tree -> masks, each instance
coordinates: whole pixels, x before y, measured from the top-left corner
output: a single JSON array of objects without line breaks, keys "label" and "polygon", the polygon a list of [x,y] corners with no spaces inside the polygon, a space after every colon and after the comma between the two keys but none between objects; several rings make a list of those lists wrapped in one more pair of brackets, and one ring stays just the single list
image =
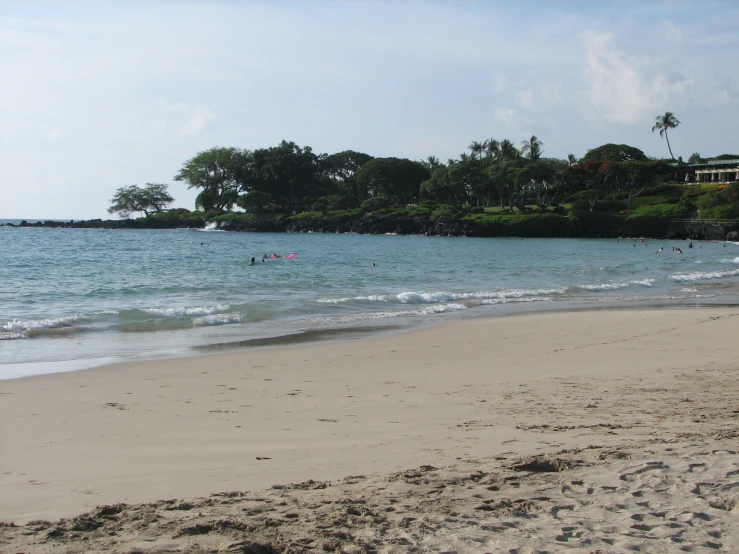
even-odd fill
[{"label": "tree", "polygon": [[615,180],[615,177],[618,173],[619,164],[609,161],[594,160],[582,162],[573,168],[580,174],[580,179],[588,193],[589,211],[593,211],[596,204],[605,194],[610,183]]},{"label": "tree", "polygon": [[515,205],[521,212],[525,212],[526,199],[530,178],[525,172],[526,166],[532,162],[523,158],[517,157],[507,160],[503,160],[497,163],[490,165],[487,170],[491,187],[499,193],[502,206],[504,197],[506,200],[511,211]]},{"label": "tree", "polygon": [[538,207],[543,210],[548,206],[555,203],[555,199],[559,197],[559,190],[560,188],[558,178],[564,168],[569,166],[567,163],[560,160],[547,158],[540,158],[529,163],[524,169],[523,177],[528,180],[528,188],[531,195],[533,196]]},{"label": "tree", "polygon": [[637,161],[645,162],[649,159],[643,151],[635,147],[623,144],[615,144],[609,143],[590,150],[581,158],[580,163],[595,161],[607,161],[614,162]]},{"label": "tree", "polygon": [[463,181],[453,178],[459,176],[456,166],[461,164],[455,164],[454,167],[448,167],[441,166],[434,169],[431,174],[431,178],[421,183],[421,197],[428,200],[433,200],[440,203],[458,205],[463,203],[467,195],[465,184]]},{"label": "tree", "polygon": [[701,157],[700,153],[693,153],[688,159],[688,163],[693,164],[699,164],[704,163],[704,161]]},{"label": "tree", "polygon": [[620,163],[616,169],[617,173],[618,188],[629,193],[628,194],[627,212],[631,210],[632,200],[643,192],[648,187],[653,185],[661,175],[662,176],[669,167],[665,162],[657,161],[651,161],[649,162],[626,162]]},{"label": "tree", "polygon": [[674,115],[673,113],[668,111],[663,115],[657,116],[655,124],[652,129],[652,132],[659,130],[660,137],[664,136],[667,142],[669,152],[672,159],[675,159],[670,146],[668,135],[668,128],[676,128],[681,123]]},{"label": "tree", "polygon": [[432,155],[419,162],[431,172],[438,168],[442,167],[442,165],[438,158],[438,157]]},{"label": "tree", "polygon": [[492,138],[485,141],[486,147],[485,149],[487,157],[491,158],[495,158],[499,156],[500,152],[500,142]]},{"label": "tree", "polygon": [[571,165],[575,164],[578,162],[577,157],[573,154],[568,154],[567,158],[567,162]]},{"label": "tree", "polygon": [[542,149],[543,143],[533,134],[528,141],[524,140],[522,143],[521,154],[526,157],[532,160],[536,160],[540,158],[541,154],[543,153]]},{"label": "tree", "polygon": [[390,157],[391,158],[376,158],[361,167],[355,175],[357,186],[360,190],[366,191],[367,195],[375,197],[380,196],[385,197],[397,204],[406,204],[414,202],[420,197],[420,184],[430,178],[430,173],[421,163],[409,160]]},{"label": "tree", "polygon": [[166,208],[166,206],[174,202],[174,198],[167,193],[168,185],[164,184],[147,183],[142,189],[136,185],[127,186],[119,188],[111,200],[111,205],[108,209],[108,213],[117,213],[124,218],[128,218],[132,212],[142,212],[147,218],[151,212],[160,212]]},{"label": "tree", "polygon": [[184,163],[174,180],[187,182],[189,188],[203,188],[199,197],[202,201],[199,205],[208,209],[231,210],[237,199],[244,182],[248,181],[252,156],[251,151],[230,147],[218,147],[199,153],[194,157]]},{"label": "tree", "polygon": [[237,205],[249,212],[258,214],[270,212],[274,204],[274,200],[270,194],[257,191],[253,191],[246,194],[242,194],[237,201]]},{"label": "tree", "polygon": [[[244,183],[243,192],[258,191],[270,194],[276,202],[291,211],[297,211],[305,206],[309,206],[318,198],[335,191],[337,187],[328,177],[323,170],[329,162],[329,157],[324,155],[318,156],[314,154],[310,146],[301,147],[294,143],[283,140],[279,145],[270,148],[253,150],[252,155],[252,170],[249,174],[250,180]],[[362,163],[366,155],[354,153],[342,156],[345,161],[343,171],[355,176],[353,168]]]},{"label": "tree", "polygon": [[504,161],[508,161],[516,159],[520,157],[520,152],[509,139],[504,139],[500,144],[500,159]]},{"label": "tree", "polygon": [[468,147],[472,154],[473,160],[476,154],[480,159],[484,148],[484,144],[477,141],[473,141]]}]

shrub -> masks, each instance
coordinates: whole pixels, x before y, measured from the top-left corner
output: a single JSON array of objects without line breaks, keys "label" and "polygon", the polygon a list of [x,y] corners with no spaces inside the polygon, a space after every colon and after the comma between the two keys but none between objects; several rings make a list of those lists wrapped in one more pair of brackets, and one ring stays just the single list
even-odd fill
[{"label": "shrub", "polygon": [[651,187],[646,188],[642,194],[643,197],[654,196],[681,196],[687,187],[684,185],[679,185],[668,183],[659,183]]},{"label": "shrub", "polygon": [[731,203],[735,202],[739,202],[739,182],[731,182],[721,193],[721,197],[725,200]]},{"label": "shrub", "polygon": [[632,222],[667,222],[673,219],[679,218],[681,214],[677,205],[671,204],[662,204],[651,206],[643,206],[631,212],[626,216],[626,220]]},{"label": "shrub", "polygon": [[677,205],[680,215],[684,217],[689,215],[696,211],[696,206],[694,202],[688,197],[684,195],[679,201]]},{"label": "shrub", "polygon": [[[596,207],[599,212],[618,212],[626,209],[627,205],[627,202],[619,200],[610,200],[596,203]],[[587,204],[585,209],[589,209],[589,204]],[[579,208],[582,209],[582,207]]]},{"label": "shrub", "polygon": [[568,217],[552,214],[518,215],[497,215],[475,214],[461,218],[472,223],[472,229],[475,234],[487,236],[520,236],[543,237],[566,236],[570,233]]},{"label": "shrub", "polygon": [[368,199],[361,203],[361,209],[366,212],[371,212],[379,210],[385,208],[389,207],[391,204],[389,199],[385,197],[381,196],[376,196]]},{"label": "shrub", "polygon": [[703,220],[727,220],[739,219],[739,202],[721,205],[701,210],[698,217]]},{"label": "shrub", "polygon": [[659,195],[657,196],[642,196],[633,198],[631,205],[632,210],[644,206],[650,206],[662,204],[678,203],[681,197],[673,196]]},{"label": "shrub", "polygon": [[714,190],[701,195],[696,198],[695,201],[696,206],[701,210],[711,208],[719,205],[723,203],[720,193]]},{"label": "shrub", "polygon": [[460,215],[461,210],[459,208],[449,205],[441,205],[435,210],[431,213],[432,220],[437,221],[449,221],[457,219]]}]

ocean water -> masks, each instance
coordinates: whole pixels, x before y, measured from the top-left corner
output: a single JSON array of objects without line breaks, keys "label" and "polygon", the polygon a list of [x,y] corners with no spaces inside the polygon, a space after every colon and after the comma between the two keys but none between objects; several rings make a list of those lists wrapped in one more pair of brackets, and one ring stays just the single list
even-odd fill
[{"label": "ocean water", "polygon": [[[692,250],[686,241],[567,239],[483,239],[384,235],[231,233],[218,231],[60,229],[0,227],[0,379],[97,366],[108,362],[206,352],[215,348],[263,345],[266,339],[308,332],[307,337],[337,337],[444,322],[455,318],[502,315],[539,310],[620,307],[690,306],[739,303],[739,244],[696,242]],[[272,253],[296,257],[259,260]],[[672,247],[682,247],[683,255],[673,252]]]}]

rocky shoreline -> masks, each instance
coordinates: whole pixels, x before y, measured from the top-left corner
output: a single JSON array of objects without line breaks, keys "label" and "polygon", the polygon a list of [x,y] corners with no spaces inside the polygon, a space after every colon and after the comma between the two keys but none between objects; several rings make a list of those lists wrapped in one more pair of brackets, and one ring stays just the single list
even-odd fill
[{"label": "rocky shoreline", "polygon": [[134,229],[201,229],[212,226],[225,231],[252,232],[388,234],[409,235],[489,237],[519,236],[533,238],[611,238],[627,236],[667,239],[716,240],[739,241],[739,223],[731,223],[694,220],[690,221],[633,225],[624,223],[616,224],[612,222],[580,221],[560,215],[546,214],[544,221],[537,220],[535,216],[517,216],[513,225],[488,225],[468,218],[448,219],[443,220],[402,214],[376,215],[370,213],[355,217],[309,217],[261,216],[240,219],[234,218],[223,221],[187,218],[147,218],[112,220],[99,219],[75,221],[64,221],[52,220],[31,222],[23,221],[16,225],[9,223],[3,225],[13,227],[55,228]]}]

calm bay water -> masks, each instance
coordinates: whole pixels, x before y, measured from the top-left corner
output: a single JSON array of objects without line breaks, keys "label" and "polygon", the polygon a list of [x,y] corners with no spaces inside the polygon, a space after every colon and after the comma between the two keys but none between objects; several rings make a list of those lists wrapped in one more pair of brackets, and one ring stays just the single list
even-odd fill
[{"label": "calm bay water", "polygon": [[[432,323],[460,317],[498,315],[521,311],[591,307],[688,306],[739,302],[739,244],[697,243],[691,250],[686,241],[648,241],[644,244],[628,240],[548,239],[500,239],[310,234],[262,234],[197,231],[62,229],[0,227],[0,378],[85,368],[121,360],[192,353],[207,345],[240,343],[247,340],[281,336],[307,330],[362,329]],[[259,260],[264,254],[296,254],[295,258]],[[683,248],[683,255],[672,251],[673,246]],[[250,257],[257,257],[257,265],[249,265]]]}]

